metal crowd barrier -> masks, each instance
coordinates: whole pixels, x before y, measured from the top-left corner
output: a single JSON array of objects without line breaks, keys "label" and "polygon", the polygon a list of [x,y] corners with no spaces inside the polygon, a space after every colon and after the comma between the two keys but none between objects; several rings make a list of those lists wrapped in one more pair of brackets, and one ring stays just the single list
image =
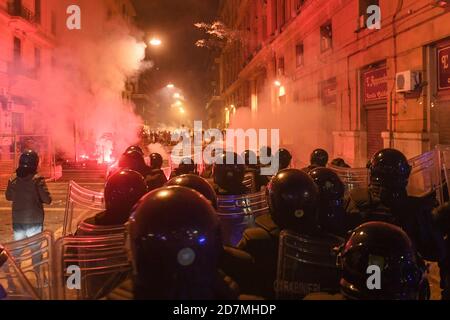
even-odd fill
[{"label": "metal crowd barrier", "polygon": [[105,209],[104,198],[104,193],[93,191],[82,187],[73,181],[70,181],[68,189],[62,234],[64,236],[74,233],[77,229],[79,223],[93,215]]}]

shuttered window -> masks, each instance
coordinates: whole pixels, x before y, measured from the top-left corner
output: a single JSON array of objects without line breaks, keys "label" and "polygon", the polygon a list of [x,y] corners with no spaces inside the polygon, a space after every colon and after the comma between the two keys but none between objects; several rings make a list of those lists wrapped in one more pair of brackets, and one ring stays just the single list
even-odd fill
[{"label": "shuttered window", "polygon": [[385,106],[379,107],[369,107],[366,109],[367,141],[367,155],[370,159],[377,151],[382,150],[384,146],[382,137],[381,133],[387,130],[387,109]]}]

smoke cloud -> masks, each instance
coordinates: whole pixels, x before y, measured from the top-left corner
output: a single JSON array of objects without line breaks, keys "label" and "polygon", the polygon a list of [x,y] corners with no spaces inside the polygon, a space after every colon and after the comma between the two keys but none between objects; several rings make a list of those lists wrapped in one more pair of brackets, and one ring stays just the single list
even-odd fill
[{"label": "smoke cloud", "polygon": [[107,8],[102,5],[103,1],[78,1],[82,11],[82,30],[65,30],[65,1],[61,1],[59,15],[62,19],[58,22],[60,42],[53,52],[53,64],[43,63],[36,95],[40,105],[36,119],[40,127],[35,129],[46,130],[52,137],[57,149],[64,151],[69,157],[74,155],[76,146],[77,154],[98,152],[105,147],[105,140],[112,139],[115,153],[122,152],[127,146],[136,142],[138,138],[138,128],[142,125],[142,121],[134,112],[134,104],[125,101],[122,97],[128,78],[136,75],[149,65],[142,64],[145,57],[145,44],[136,40],[129,25],[118,16],[106,17]]}]

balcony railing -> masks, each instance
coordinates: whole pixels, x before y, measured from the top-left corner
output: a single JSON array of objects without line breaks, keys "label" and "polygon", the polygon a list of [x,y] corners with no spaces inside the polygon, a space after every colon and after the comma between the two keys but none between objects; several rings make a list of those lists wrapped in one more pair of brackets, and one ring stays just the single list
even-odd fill
[{"label": "balcony railing", "polygon": [[32,23],[36,23],[36,17],[34,13],[29,9],[22,5],[20,5],[20,6],[10,2],[9,4],[8,2],[8,13],[12,16],[20,17]]}]

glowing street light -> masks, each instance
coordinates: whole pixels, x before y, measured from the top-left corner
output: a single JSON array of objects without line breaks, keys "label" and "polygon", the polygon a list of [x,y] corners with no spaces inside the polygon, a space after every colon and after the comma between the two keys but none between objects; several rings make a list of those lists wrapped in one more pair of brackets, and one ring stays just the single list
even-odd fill
[{"label": "glowing street light", "polygon": [[168,89],[173,89],[175,87],[174,84],[170,83],[166,86]]},{"label": "glowing street light", "polygon": [[175,106],[180,107],[183,105],[181,101],[179,100],[178,99],[175,103]]},{"label": "glowing street light", "polygon": [[186,111],[185,110],[183,107],[180,107],[179,110],[181,114],[185,114]]},{"label": "glowing street light", "polygon": [[276,80],[274,83],[275,86],[280,87],[282,86],[280,85],[282,85],[280,81]]},{"label": "glowing street light", "polygon": [[158,47],[162,45],[162,43],[161,39],[157,38],[153,37],[155,38],[152,38],[149,42],[150,45],[156,47]]},{"label": "glowing street light", "polygon": [[178,93],[175,93],[173,96],[174,99],[180,99],[181,97],[182,96]]}]

